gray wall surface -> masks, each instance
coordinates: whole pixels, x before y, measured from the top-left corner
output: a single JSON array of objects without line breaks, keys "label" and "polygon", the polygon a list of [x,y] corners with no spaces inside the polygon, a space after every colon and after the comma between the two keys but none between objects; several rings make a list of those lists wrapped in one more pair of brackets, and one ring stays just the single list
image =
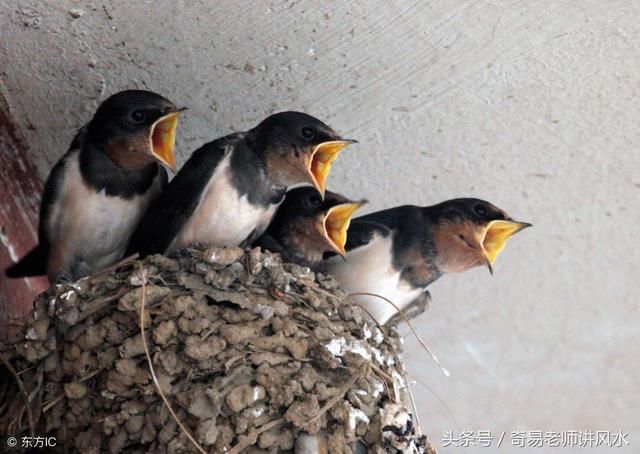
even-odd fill
[{"label": "gray wall surface", "polygon": [[511,452],[510,430],[597,430],[630,432],[628,451],[640,452],[639,270],[640,175],[640,2],[589,0],[401,1],[397,0],[307,1],[138,1],[4,0],[0,5],[0,75],[43,177],[66,149],[76,131],[106,96],[125,88],[148,88],[190,109],[181,119],[177,145],[182,163],[201,143],[236,130],[247,129],[274,111],[293,109],[311,112],[360,144],[345,151],[330,176],[330,187],[349,196],[370,198],[368,211],[405,203],[427,205],[458,196],[473,196],[490,200],[517,218],[535,225],[513,239],[499,258],[492,278],[485,268],[443,278],[432,286],[433,306],[414,324],[452,375],[445,378],[404,326],[407,365],[424,428],[438,446],[445,430],[507,432],[502,451]]}]

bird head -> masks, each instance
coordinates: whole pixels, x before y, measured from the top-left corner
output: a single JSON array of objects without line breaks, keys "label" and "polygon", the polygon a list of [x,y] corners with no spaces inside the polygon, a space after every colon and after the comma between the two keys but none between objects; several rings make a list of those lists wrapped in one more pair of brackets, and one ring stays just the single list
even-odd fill
[{"label": "bird head", "polygon": [[174,170],[177,166],[174,152],[175,138],[179,113],[185,109],[179,109],[171,102],[158,94],[141,90],[127,90],[111,96],[100,105],[88,127],[89,139],[102,145],[106,152],[115,163],[125,168],[134,168],[146,165],[151,162],[157,161]]},{"label": "bird head", "polygon": [[451,200],[426,208],[427,214],[434,222],[433,235],[434,244],[438,258],[438,266],[443,273],[462,272],[476,266],[487,266],[493,274],[493,266],[498,255],[504,248],[508,239],[518,232],[532,225],[528,223],[515,221],[507,213],[488,202],[482,200],[469,198]]},{"label": "bird head", "polygon": [[268,176],[277,183],[287,187],[303,184],[310,184],[324,197],[326,181],[332,165],[342,150],[347,146],[357,141],[349,139],[344,139],[323,122],[309,115],[298,112],[282,112],[270,116],[249,132],[247,137],[262,156]]},{"label": "bird head", "polygon": [[339,194],[327,190],[323,200],[316,188],[306,187],[301,187],[289,191],[274,220],[274,224],[279,226],[281,236],[293,234],[297,236],[297,241],[283,241],[305,252],[301,255],[312,255],[321,259],[323,254],[327,252],[337,253],[344,256],[348,229],[353,215],[361,206],[365,204],[367,200],[353,201]]}]

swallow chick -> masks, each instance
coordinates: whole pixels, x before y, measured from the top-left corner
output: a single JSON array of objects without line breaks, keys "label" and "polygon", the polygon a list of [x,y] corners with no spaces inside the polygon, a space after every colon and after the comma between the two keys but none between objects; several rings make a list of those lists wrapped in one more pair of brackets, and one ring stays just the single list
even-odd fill
[{"label": "swallow chick", "polygon": [[332,164],[344,147],[356,141],[344,139],[328,126],[312,116],[297,112],[283,112],[272,115],[247,132],[235,133],[206,144],[194,152],[161,196],[153,205],[132,237],[129,252],[137,252],[143,256],[155,253],[163,253],[195,244],[220,247],[250,245],[264,232],[284,198],[287,189],[294,185],[310,184],[324,196],[326,180]]},{"label": "swallow chick", "polygon": [[[446,201],[429,207],[401,206],[369,214],[352,220],[346,246],[346,260],[336,256],[325,259],[323,269],[334,276],[340,283],[343,289],[350,293],[369,293],[379,295],[390,300],[402,311],[418,298],[428,297],[427,286],[446,273],[460,273],[477,266],[487,266],[493,274],[493,264],[509,238],[532,224],[515,221],[502,210],[485,201],[471,198],[463,198]],[[386,301],[374,296],[354,296],[354,300],[360,305],[380,324],[384,324],[398,311]]]},{"label": "swallow chick", "polygon": [[161,164],[175,169],[174,145],[179,111],[174,104],[157,94],[148,91],[130,90],[115,94],[102,103],[89,123],[80,129],[67,152],[54,166],[46,181],[40,208],[38,245],[21,260],[6,270],[8,277],[22,277],[46,274],[51,283],[61,277],[72,280],[91,274],[118,261],[123,255],[131,235],[152,200],[158,196],[167,182],[167,173]]},{"label": "swallow chick", "polygon": [[339,194],[326,190],[324,199],[316,189],[311,187],[301,187],[288,192],[283,203],[279,207],[273,220],[265,232],[257,241],[255,245],[271,251],[280,253],[284,260],[317,270],[323,259],[325,253],[332,252],[344,256],[348,230],[352,216],[366,201],[354,202]]}]

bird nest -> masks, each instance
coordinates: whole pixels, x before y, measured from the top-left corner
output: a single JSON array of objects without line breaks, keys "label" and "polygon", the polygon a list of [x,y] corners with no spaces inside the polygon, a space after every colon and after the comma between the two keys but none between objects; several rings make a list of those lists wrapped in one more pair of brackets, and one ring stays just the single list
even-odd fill
[{"label": "bird nest", "polygon": [[173,257],[151,256],[141,261],[128,260],[92,277],[72,283],[57,284],[38,298],[18,344],[0,344],[2,360],[0,367],[0,433],[16,436],[55,436],[59,451],[103,452],[261,452],[304,451],[304,446],[326,443],[329,452],[340,453],[365,448],[372,452],[429,452],[433,451],[408,406],[408,390],[399,354],[397,333],[372,324],[330,277],[282,261],[277,254],[252,250],[211,248],[203,251],[189,249]]}]

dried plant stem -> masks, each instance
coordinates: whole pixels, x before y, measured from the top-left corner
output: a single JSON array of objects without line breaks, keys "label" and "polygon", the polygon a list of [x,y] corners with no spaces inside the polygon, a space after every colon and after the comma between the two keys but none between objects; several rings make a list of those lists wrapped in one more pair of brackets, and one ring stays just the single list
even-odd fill
[{"label": "dried plant stem", "polygon": [[[421,426],[418,409],[404,367],[400,367],[414,413],[416,421],[416,428],[418,435],[422,434]],[[387,336],[386,330],[384,328],[365,308],[361,308],[368,314],[385,336]],[[394,349],[393,354],[397,364],[402,364],[402,363],[397,353]],[[386,375],[391,383],[394,380],[386,374],[379,368],[375,367],[374,370],[377,370],[378,373]],[[399,311],[400,316],[404,318],[408,325],[413,329],[409,321],[401,311]],[[397,306],[390,301],[386,300],[390,303],[397,309]],[[414,330],[414,333],[419,340],[421,339]],[[443,367],[443,370],[447,376],[448,372]],[[382,298],[387,299],[379,295],[374,295]],[[389,387],[385,380],[385,386]],[[429,349],[425,346],[430,353],[431,353]],[[435,355],[431,354],[432,358]],[[434,358],[437,363],[437,358]]]},{"label": "dried plant stem", "polygon": [[430,355],[433,360],[441,369],[445,376],[450,376],[449,372],[440,362],[437,357],[422,339],[406,316],[402,312],[398,306],[389,299],[377,294],[365,292],[356,292],[349,295],[350,297],[357,296],[371,296],[379,298],[391,305],[396,309],[401,317],[407,324],[414,335],[420,344],[426,351]]},{"label": "dried plant stem", "polygon": [[275,419],[267,423],[256,429],[252,429],[248,435],[242,437],[237,444],[228,451],[228,454],[240,454],[247,448],[255,444],[259,435],[286,422],[285,418],[281,418]]},{"label": "dried plant stem", "polygon": [[25,406],[29,428],[29,432],[31,437],[35,437],[35,430],[33,420],[33,416],[31,408],[29,396],[27,392],[23,382],[11,364],[4,356],[0,356],[0,359],[4,365],[13,377],[20,390],[23,395],[25,402]]},{"label": "dried plant stem", "polygon": [[[66,395],[63,394],[53,399],[48,401],[42,408],[42,412],[45,413],[51,408],[58,404]],[[104,370],[100,368],[81,378],[78,382],[81,383],[91,378]]]},{"label": "dried plant stem", "polygon": [[343,398],[346,393],[351,389],[358,379],[364,376],[368,373],[370,366],[369,362],[367,365],[359,370],[359,372],[353,374],[350,380],[342,386],[336,395],[327,401],[327,403],[319,410],[317,414],[310,418],[305,425],[311,423],[322,416],[325,413],[339,401]]},{"label": "dried plant stem", "polygon": [[124,258],[114,264],[95,273],[94,276],[106,274],[116,270],[121,267],[138,259],[139,255],[138,253],[134,253],[134,254]]},{"label": "dried plant stem", "polygon": [[[409,396],[414,413],[415,421],[416,421],[415,425],[416,429],[418,435],[422,435],[421,425],[420,421],[419,414],[413,393],[404,367],[401,367],[400,370],[406,386],[407,392]],[[394,356],[400,365],[401,364],[400,359],[397,353],[393,351]]]},{"label": "dried plant stem", "polygon": [[374,372],[378,373],[382,379],[388,381],[392,382],[394,380],[393,379],[390,375],[383,371],[380,367],[377,366],[372,362],[371,361],[370,366]]},{"label": "dried plant stem", "polygon": [[146,294],[146,280],[144,276],[142,265],[140,263],[139,265],[142,276],[142,284],[141,289],[142,293],[141,300],[139,323],[143,346],[149,368],[150,373],[157,391],[176,423],[199,452],[203,454],[206,454],[206,452],[195,439],[188,430],[182,423],[177,416],[163,392],[159,383],[153,366],[145,336],[144,323],[144,317]]}]

